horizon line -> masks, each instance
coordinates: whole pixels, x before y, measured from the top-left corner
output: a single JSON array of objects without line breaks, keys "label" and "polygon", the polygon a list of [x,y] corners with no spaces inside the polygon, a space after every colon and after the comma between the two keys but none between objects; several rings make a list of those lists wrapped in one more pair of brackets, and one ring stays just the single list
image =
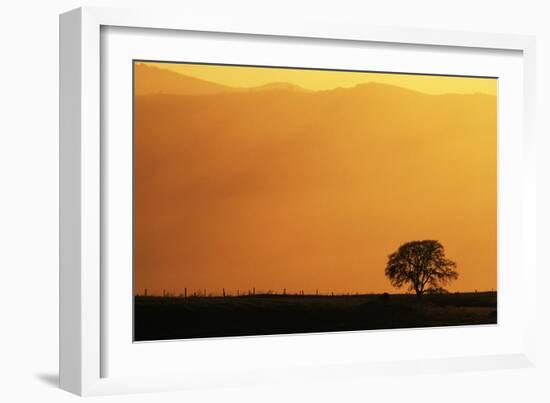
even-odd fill
[{"label": "horizon line", "polygon": [[[217,297],[237,297],[272,296],[327,296],[331,297],[342,296],[355,296],[378,295],[382,295],[386,294],[391,295],[416,295],[415,291],[405,292],[399,292],[393,293],[385,291],[379,292],[346,292],[310,292],[310,293],[303,291],[282,293],[278,292],[261,291],[257,292],[249,292],[250,290],[240,293],[230,292],[230,290],[224,294],[222,293],[190,293],[190,294],[166,292],[163,294],[134,293],[134,296],[157,297],[176,297],[187,298],[198,297],[202,298]],[[446,292],[425,292],[422,294],[430,295],[463,294],[495,293],[499,290],[491,289],[487,289],[479,290],[475,289],[471,290],[454,291],[446,290]]]}]

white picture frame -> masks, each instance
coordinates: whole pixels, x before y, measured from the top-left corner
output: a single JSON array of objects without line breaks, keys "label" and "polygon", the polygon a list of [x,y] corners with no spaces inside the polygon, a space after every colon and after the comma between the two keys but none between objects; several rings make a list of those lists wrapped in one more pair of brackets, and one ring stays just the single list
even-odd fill
[{"label": "white picture frame", "polygon": [[[406,334],[408,338],[430,338],[461,337],[471,344],[475,338],[515,337],[513,341],[492,351],[486,350],[482,342],[478,349],[468,348],[446,354],[443,347],[431,355],[369,360],[359,356],[343,361],[331,356],[316,358],[307,352],[307,346],[319,342],[319,335],[246,338],[186,342],[187,349],[220,354],[230,351],[256,356],[269,349],[275,354],[259,371],[251,358],[238,368],[220,365],[211,370],[214,357],[201,367],[196,357],[182,364],[168,364],[168,354],[177,354],[180,343],[160,343],[146,352],[115,344],[120,333],[107,318],[113,315],[113,298],[105,284],[106,279],[114,281],[108,270],[104,227],[109,227],[104,211],[108,178],[112,172],[107,169],[105,147],[110,142],[101,136],[110,129],[103,108],[105,94],[125,89],[102,81],[104,54],[102,32],[112,27],[119,29],[153,29],[157,32],[193,32],[195,36],[210,33],[251,36],[258,39],[337,40],[330,46],[347,43],[373,43],[392,45],[432,47],[436,49],[465,49],[480,55],[496,51],[515,52],[515,61],[522,69],[510,69],[509,76],[522,85],[514,87],[522,107],[515,118],[518,125],[502,143],[511,153],[510,164],[499,170],[499,180],[504,172],[513,184],[504,188],[515,202],[504,210],[505,225],[517,230],[512,254],[506,256],[518,264],[515,272],[522,284],[509,292],[520,298],[523,312],[535,312],[536,280],[535,243],[535,165],[534,156],[535,40],[529,36],[373,27],[309,21],[299,24],[241,19],[228,21],[216,21],[152,11],[93,8],[81,8],[61,15],[60,20],[60,384],[62,388],[80,395],[88,395],[153,391],[222,385],[243,385],[309,378],[324,379],[385,373],[398,374],[533,366],[535,362],[535,317],[525,316],[506,332],[506,325],[496,330],[448,330],[419,330]],[[394,339],[405,337],[403,332],[380,331],[365,333],[346,333],[323,338],[325,346],[352,345],[367,337],[380,343],[387,337]],[[130,372],[134,354],[142,354],[140,359],[150,360],[153,352],[168,369],[156,375]],[[305,352],[291,362],[277,362],[276,353],[290,349]],[[119,364],[115,372],[106,367],[113,350],[126,352],[117,356]],[[169,47],[173,37],[162,46]],[[121,343],[132,342],[124,337]]]}]

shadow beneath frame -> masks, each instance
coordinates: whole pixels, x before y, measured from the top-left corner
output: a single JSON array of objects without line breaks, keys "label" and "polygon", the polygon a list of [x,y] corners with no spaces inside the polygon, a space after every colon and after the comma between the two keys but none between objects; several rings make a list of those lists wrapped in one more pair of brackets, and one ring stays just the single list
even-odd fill
[{"label": "shadow beneath frame", "polygon": [[49,386],[58,388],[59,386],[59,375],[56,373],[39,373],[34,375],[36,378]]}]

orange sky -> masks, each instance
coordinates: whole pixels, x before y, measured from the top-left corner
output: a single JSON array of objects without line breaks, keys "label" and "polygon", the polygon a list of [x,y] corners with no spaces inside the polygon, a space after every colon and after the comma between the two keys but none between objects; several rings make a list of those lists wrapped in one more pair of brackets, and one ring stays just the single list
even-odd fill
[{"label": "orange sky", "polygon": [[[496,290],[496,132],[497,79],[488,79],[198,65],[139,63],[135,65],[134,154],[134,246],[135,292],[140,293],[147,287],[149,294],[201,290],[218,294],[223,287],[229,292],[263,291],[348,292],[396,292],[384,276],[387,255],[409,240],[438,239],[446,248],[447,256],[456,262],[460,277],[449,290]],[[305,89],[296,91],[285,87],[244,90],[273,83],[286,83]]]}]

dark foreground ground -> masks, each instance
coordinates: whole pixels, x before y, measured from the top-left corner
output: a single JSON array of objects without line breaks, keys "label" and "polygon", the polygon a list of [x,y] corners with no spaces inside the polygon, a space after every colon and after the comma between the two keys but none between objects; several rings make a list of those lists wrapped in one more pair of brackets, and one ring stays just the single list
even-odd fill
[{"label": "dark foreground ground", "polygon": [[194,297],[188,298],[166,297],[135,297],[135,341],[257,335],[405,328],[487,324],[497,324],[497,292],[435,295],[425,295],[421,301],[410,295],[312,296],[289,296],[277,295],[230,297]]}]

